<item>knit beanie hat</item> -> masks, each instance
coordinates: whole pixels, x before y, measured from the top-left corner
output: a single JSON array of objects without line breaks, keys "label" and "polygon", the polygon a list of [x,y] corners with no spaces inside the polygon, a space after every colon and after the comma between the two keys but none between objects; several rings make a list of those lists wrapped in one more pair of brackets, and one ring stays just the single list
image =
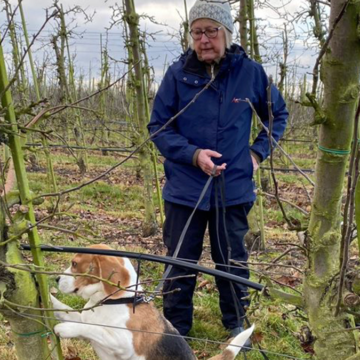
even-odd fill
[{"label": "knit beanie hat", "polygon": [[210,19],[216,21],[222,25],[226,28],[232,33],[234,28],[231,12],[231,8],[229,3],[225,0],[197,0],[194,5],[190,10],[189,15],[190,27],[194,21],[198,19],[205,18]]}]

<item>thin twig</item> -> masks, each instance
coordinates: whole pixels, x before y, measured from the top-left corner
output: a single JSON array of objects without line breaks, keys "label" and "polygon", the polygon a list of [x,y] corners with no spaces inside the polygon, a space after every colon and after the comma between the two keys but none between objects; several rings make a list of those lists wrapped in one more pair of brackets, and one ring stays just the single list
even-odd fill
[{"label": "thin twig", "polygon": [[81,238],[85,240],[88,240],[85,236],[78,233],[79,232],[69,230],[65,228],[62,228],[54,226],[43,224],[38,224],[38,228],[44,228],[42,229],[52,230],[68,234],[72,235],[78,238]]},{"label": "thin twig", "polygon": [[55,214],[51,214],[47,216],[35,223],[30,225],[30,221],[29,224],[29,226],[25,227],[27,228],[21,231],[17,234],[4,241],[0,243],[0,246],[3,246],[9,243],[18,239],[24,234],[36,227],[43,222],[53,217],[54,215]]},{"label": "thin twig", "polygon": [[270,75],[267,90],[267,102],[268,108],[269,128],[268,137],[270,152],[270,157],[269,161],[271,170],[270,171],[274,186],[275,190],[275,194],[274,194],[283,216],[288,225],[290,229],[294,229],[294,225],[288,217],[282,204],[279,198],[278,182],[277,181],[274,170],[273,159],[274,145],[272,139],[272,134],[274,118],[272,110],[272,94],[271,90],[273,82],[272,78]]},{"label": "thin twig", "polygon": [[[308,216],[309,214],[308,212],[295,204],[283,198],[279,197],[277,199],[281,201],[282,202],[284,202],[295,208],[301,212],[305,215]],[[261,190],[261,194],[263,194],[267,196],[272,198],[276,198],[277,197],[275,195],[262,191]]]},{"label": "thin twig", "polygon": [[[147,285],[161,281],[162,279],[147,280],[141,283],[129,285],[130,286],[124,287],[120,286],[120,284],[111,282],[109,279],[105,279],[101,277],[87,273],[68,273],[52,271],[41,270],[37,270],[33,268],[26,264],[12,265],[0,260],[0,265],[6,268],[9,268],[27,272],[34,274],[39,274],[51,276],[60,276],[79,277],[83,277],[92,279],[100,281],[109,285],[117,288],[116,292],[121,291],[126,291],[140,293],[149,294],[149,293],[153,294],[153,292],[146,290],[141,291],[137,290],[131,290],[131,288],[137,285],[141,285],[145,284]],[[196,275],[192,274],[168,278],[167,281],[172,281],[185,278],[192,278]],[[114,295],[116,293],[112,293],[110,296]],[[42,310],[47,310],[46,308]]]},{"label": "thin twig", "polygon": [[[299,272],[299,273],[303,273],[303,270],[293,265],[278,264],[274,264],[272,261],[271,263],[265,262],[258,262],[260,263],[254,262],[250,262],[246,261],[246,262],[231,260],[232,262],[240,264],[241,263],[242,263],[254,266],[267,266],[268,268],[273,267],[282,267],[284,268],[293,269]],[[291,251],[297,250],[292,248],[293,249],[288,249]]]},{"label": "thin twig", "polygon": [[340,278],[339,282],[338,293],[335,315],[336,317],[338,315],[340,310],[345,281],[346,271],[349,258],[349,246],[351,241],[352,229],[355,207],[355,192],[356,186],[359,176],[359,165],[360,155],[358,134],[360,115],[360,100],[356,112],[354,124],[352,148],[351,153],[348,180],[347,196],[344,211],[342,234],[340,249],[340,264],[341,268],[339,278]]},{"label": "thin twig", "polygon": [[[69,145],[53,144],[49,144],[48,147],[51,148],[69,149],[80,150],[101,151],[105,151],[122,153],[125,152],[127,153],[131,151],[127,148],[111,147],[95,147],[81,146]],[[43,144],[37,143],[26,143],[24,146],[32,148],[30,147],[44,148]],[[118,155],[121,156],[126,156],[124,155]]]},{"label": "thin twig", "polygon": [[[312,186],[315,186],[315,183],[299,168],[290,156],[279,144],[272,136],[272,140],[274,144],[283,154],[283,155],[287,157],[301,175],[307,179]],[[269,130],[262,121],[255,108],[251,101],[247,98],[244,100],[239,100],[242,101],[247,102],[250,106],[253,112],[256,116],[259,122],[268,135],[269,135]]]},{"label": "thin twig", "polygon": [[305,254],[307,254],[308,251],[307,250],[304,246],[298,244],[292,243],[283,243],[279,242],[274,244],[277,246],[289,246],[289,245],[299,248],[299,250],[300,250]]},{"label": "thin twig", "polygon": [[265,271],[266,270],[268,270],[275,265],[275,266],[278,264],[275,264],[279,261],[285,256],[293,250],[293,249],[290,248],[286,250],[272,261],[270,266],[266,267]]},{"label": "thin twig", "polygon": [[[280,285],[288,288],[300,294],[302,293],[288,284],[284,284],[277,280],[273,277],[275,274],[269,274],[263,271],[251,269],[252,273],[255,273],[259,275],[261,281],[262,278],[265,278]],[[248,269],[247,267],[241,264],[241,262],[237,262],[236,260],[231,260],[231,262],[236,263],[238,266],[239,267],[243,269]],[[293,276],[287,276],[290,277],[298,279],[297,277]],[[276,276],[282,275],[276,272]],[[285,276],[285,274],[282,274],[283,275]]]}]

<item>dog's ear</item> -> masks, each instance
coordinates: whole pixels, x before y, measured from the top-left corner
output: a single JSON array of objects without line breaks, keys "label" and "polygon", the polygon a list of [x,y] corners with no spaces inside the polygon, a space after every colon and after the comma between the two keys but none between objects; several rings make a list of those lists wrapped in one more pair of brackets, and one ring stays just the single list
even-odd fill
[{"label": "dog's ear", "polygon": [[[130,278],[129,271],[125,268],[124,264],[124,260],[120,258],[108,256],[97,256],[99,267],[100,277],[113,283],[123,288],[129,286]],[[111,295],[110,298],[116,299],[122,297],[124,291],[103,281],[104,288],[106,295]]]}]

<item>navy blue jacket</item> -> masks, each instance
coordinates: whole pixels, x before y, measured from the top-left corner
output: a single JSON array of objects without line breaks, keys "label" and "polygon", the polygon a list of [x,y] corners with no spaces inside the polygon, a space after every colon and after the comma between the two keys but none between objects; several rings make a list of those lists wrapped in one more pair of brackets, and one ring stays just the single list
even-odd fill
[{"label": "navy blue jacket", "polygon": [[[213,84],[182,114],[169,126],[157,135],[153,140],[160,152],[166,159],[164,164],[166,181],[163,191],[163,197],[166,201],[194,207],[208,178],[202,170],[192,164],[194,153],[198,148],[214,150],[223,155],[220,159],[212,159],[215,164],[228,163],[224,173],[226,184],[226,206],[255,201],[254,187],[252,179],[253,171],[250,149],[263,161],[269,154],[269,141],[265,131],[261,131],[251,146],[249,145],[252,117],[252,111],[249,103],[241,100],[249,99],[264,123],[268,125],[267,91],[268,79],[261,65],[249,59],[241,47],[237,45],[233,45],[221,62],[219,71]],[[194,51],[190,50],[177,61],[171,65],[167,71],[155,98],[150,122],[148,128],[151,134],[157,130],[188,104],[210,79],[204,63],[199,61]],[[272,86],[272,109],[274,117],[273,136],[277,141],[284,132],[288,115],[284,101],[276,88]],[[207,210],[214,205],[214,188],[212,184],[200,205],[200,209]]]}]

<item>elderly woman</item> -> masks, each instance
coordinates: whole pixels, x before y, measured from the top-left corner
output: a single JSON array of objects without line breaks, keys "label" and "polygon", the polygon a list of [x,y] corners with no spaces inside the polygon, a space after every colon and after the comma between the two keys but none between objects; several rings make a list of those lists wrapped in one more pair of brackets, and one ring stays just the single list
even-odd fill
[{"label": "elderly woman", "polygon": [[[251,145],[249,145],[253,110],[245,99],[249,99],[264,123],[268,125],[268,114],[267,95],[268,79],[261,65],[251,60],[240,46],[232,43],[233,22],[230,6],[227,2],[216,0],[197,0],[189,14],[191,42],[191,48],[169,67],[155,98],[149,129],[152,134],[187,105],[206,85],[214,74],[215,79],[196,101],[173,122],[155,137],[153,141],[165,159],[166,183],[163,190],[166,218],[163,231],[163,237],[169,256],[173,255],[184,227],[197,202],[209,176],[217,164],[215,177],[193,217],[177,257],[197,262],[202,254],[204,234],[208,226],[211,248],[211,255],[217,269],[226,270],[224,265],[228,263],[229,248],[231,248],[231,258],[243,263],[245,267],[230,267],[230,272],[248,279],[249,273],[246,267],[247,255],[243,239],[248,230],[247,215],[255,200],[253,173],[269,153],[269,141],[265,131],[261,131]],[[167,292],[177,288],[182,290],[164,295],[164,315],[182,335],[187,335],[192,325],[193,307],[192,298],[196,282],[196,278],[182,278],[192,272],[179,268],[173,268],[169,276],[177,278],[163,287]],[[233,337],[242,331],[244,310],[248,304],[246,286],[234,285],[235,292],[227,281],[217,279],[223,323]],[[272,87],[273,136],[277,141],[284,131],[288,114],[283,100],[277,89]],[[225,196],[220,196],[223,188]]]}]

